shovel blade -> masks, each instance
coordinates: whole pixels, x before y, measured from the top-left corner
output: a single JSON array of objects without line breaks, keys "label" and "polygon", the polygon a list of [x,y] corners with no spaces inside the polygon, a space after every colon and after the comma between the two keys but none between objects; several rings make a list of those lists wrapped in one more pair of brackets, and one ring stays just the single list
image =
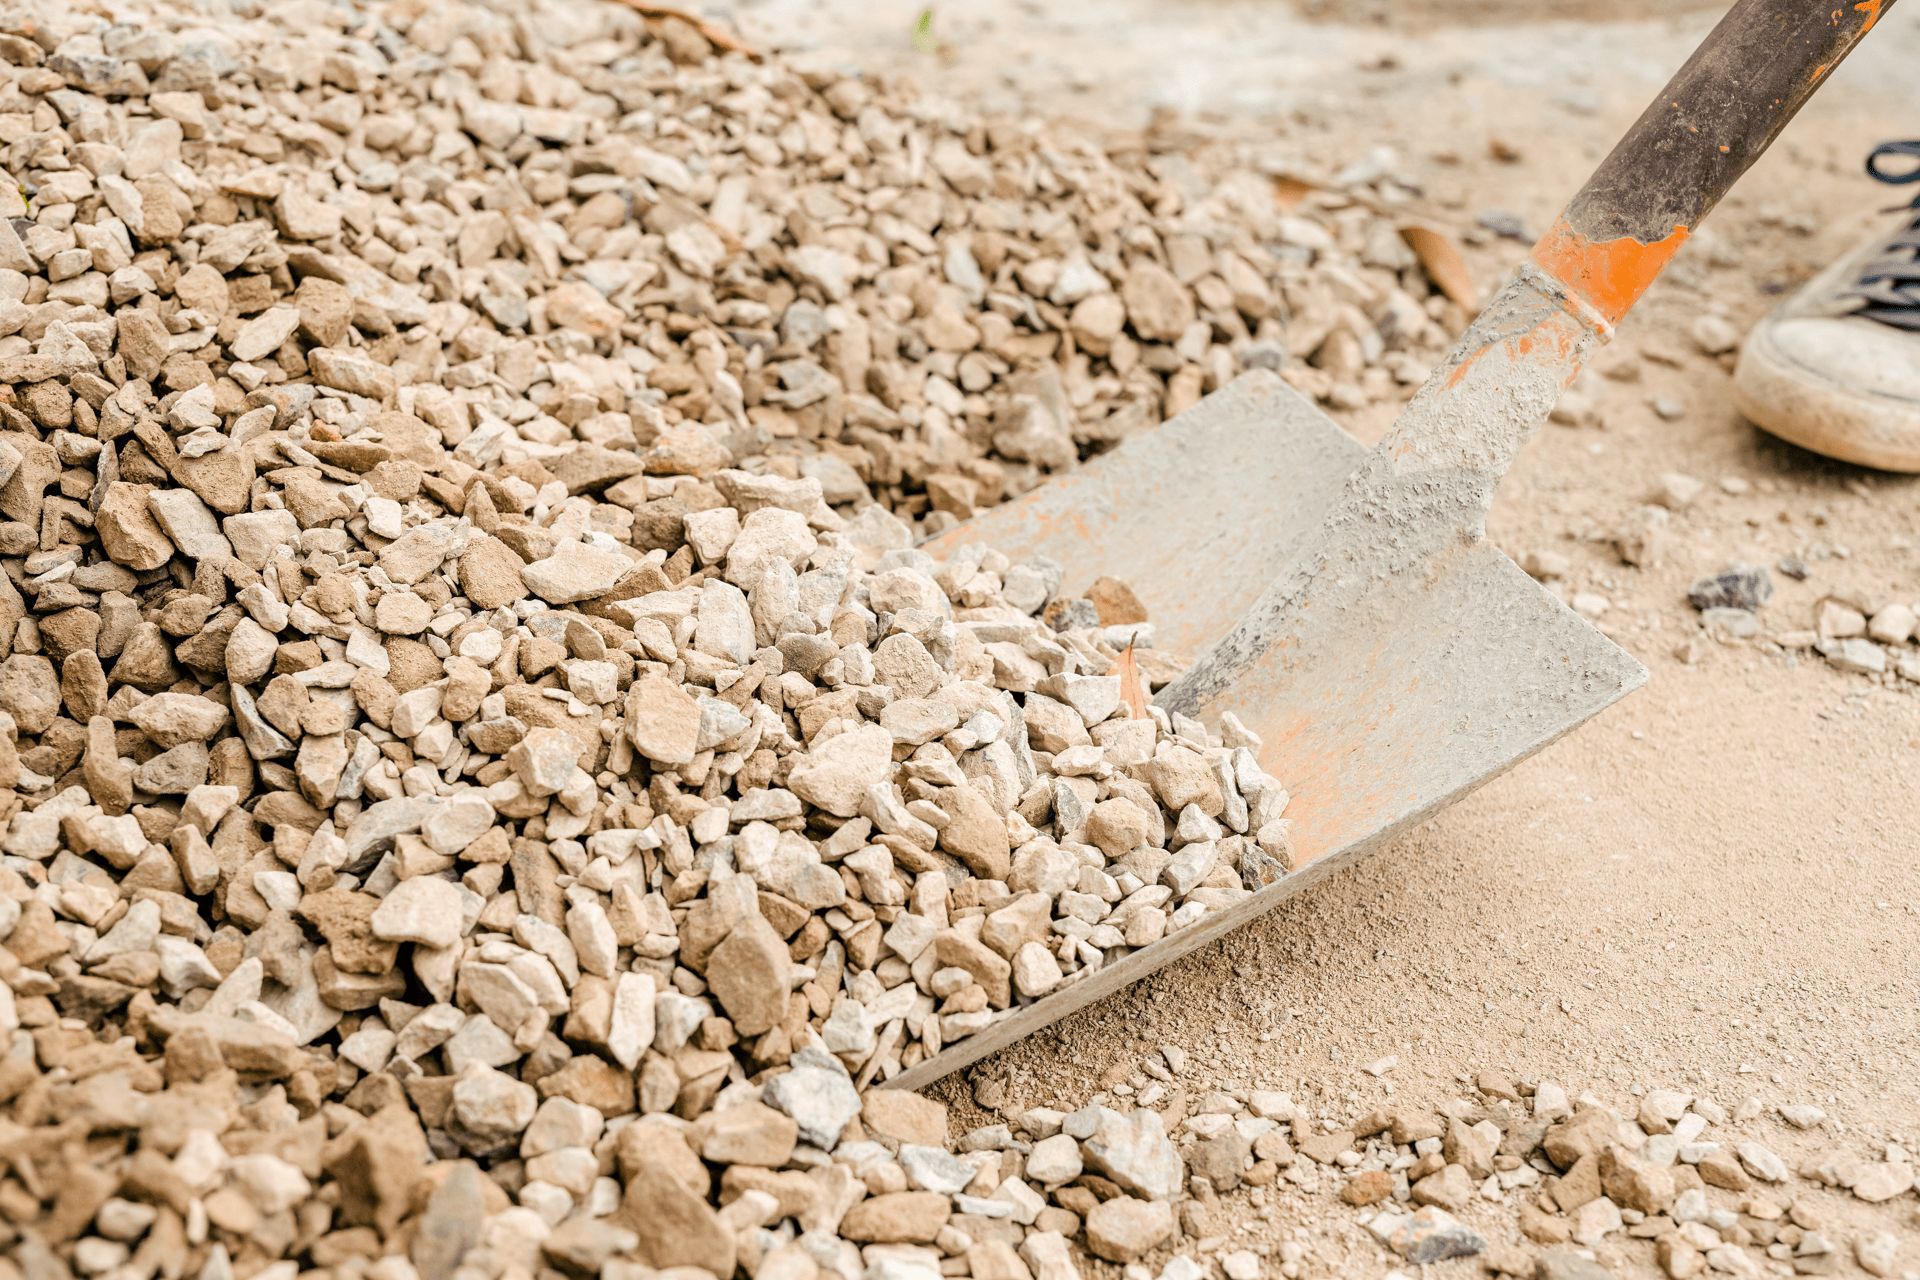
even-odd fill
[{"label": "shovel blade", "polygon": [[[1221,700],[1263,739],[1261,765],[1290,790],[1295,869],[1256,894],[1011,1015],[888,1082],[916,1088],[1021,1038],[1232,930],[1407,829],[1566,733],[1645,681],[1645,669],[1484,540],[1454,542],[1408,569],[1366,576],[1366,547],[1343,548],[1342,571],[1367,577],[1365,609],[1323,609],[1293,620],[1278,643],[1290,646],[1283,679],[1256,677]],[[1141,597],[1155,626],[1155,645],[1191,660],[1233,629],[1282,569],[1314,547],[1366,449],[1276,376],[1249,374],[1168,423],[1079,469],[943,535],[928,546],[936,556],[981,541],[1016,559],[1041,553],[1064,566],[1063,593],[1080,594],[1099,575],[1119,577]]]}]

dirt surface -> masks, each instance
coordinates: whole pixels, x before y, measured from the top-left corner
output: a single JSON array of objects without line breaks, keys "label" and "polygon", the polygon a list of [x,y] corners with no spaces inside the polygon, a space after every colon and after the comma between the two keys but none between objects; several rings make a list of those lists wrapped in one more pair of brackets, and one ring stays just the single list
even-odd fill
[{"label": "dirt surface", "polygon": [[[1859,1142],[1920,1139],[1920,839],[1920,700],[1913,687],[1885,688],[1764,642],[1767,635],[1810,625],[1814,600],[1832,589],[1879,599],[1920,596],[1920,481],[1836,465],[1771,440],[1738,418],[1727,397],[1730,358],[1701,355],[1687,328],[1710,309],[1745,329],[1784,292],[1869,231],[1890,194],[1859,174],[1872,143],[1915,130],[1908,82],[1920,50],[1920,16],[1895,12],[1754,169],[1581,383],[1593,421],[1543,427],[1503,489],[1492,528],[1509,554],[1556,549],[1574,563],[1564,588],[1608,598],[1602,625],[1652,670],[1649,687],[1365,865],[1288,904],[1264,922],[974,1070],[1007,1081],[1007,1109],[1079,1096],[1159,1043],[1178,1045],[1222,1081],[1281,1088],[1340,1115],[1394,1096],[1435,1102],[1488,1066],[1620,1099],[1639,1086],[1701,1090],[1722,1101],[1817,1102]],[[944,54],[911,51],[912,7],[843,0],[799,7],[777,0],[738,13],[743,29],[826,61],[903,74],[999,105],[1134,125],[1163,110],[1208,129],[1271,134],[1279,151],[1333,167],[1370,155],[1412,180],[1464,230],[1487,210],[1510,211],[1536,232],[1713,20],[1709,14],[1652,22],[1437,26],[1417,40],[1371,28],[1306,23],[1275,4],[976,5],[935,16]],[[1736,559],[1768,564],[1792,552],[1812,568],[1804,584],[1779,577],[1758,641],[1724,644],[1705,636],[1684,597],[1687,583]],[[1623,566],[1608,539],[1664,473],[1680,471],[1708,483],[1698,503],[1675,517],[1665,557],[1650,569]],[[1329,1208],[1307,1256],[1353,1275],[1389,1269],[1389,1260]],[[1521,243],[1483,236],[1468,258],[1485,288],[1522,254]],[[1876,1218],[1910,1238],[1900,1262],[1920,1267],[1920,1230],[1909,1205]],[[1370,442],[1392,417],[1385,407],[1342,424]],[[1293,1229],[1242,1206],[1241,1225],[1275,1238]],[[1399,1064],[1381,1080],[1359,1068],[1391,1053]],[[1663,396],[1685,405],[1673,422],[1651,408]],[[1866,1211],[1833,1198],[1843,1225]]]}]

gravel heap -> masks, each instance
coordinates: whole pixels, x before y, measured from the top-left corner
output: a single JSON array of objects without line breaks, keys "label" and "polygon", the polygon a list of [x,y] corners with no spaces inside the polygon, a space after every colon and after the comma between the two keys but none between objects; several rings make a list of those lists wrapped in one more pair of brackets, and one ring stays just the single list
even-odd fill
[{"label": "gravel heap", "polygon": [[1137,703],[1176,667],[1123,583],[1061,599],[1057,568],[977,550],[937,565],[912,542],[1230,377],[1241,355],[1315,355],[1295,376],[1333,396],[1373,394],[1437,327],[1396,281],[1412,269],[1341,262],[1363,224],[1274,214],[1264,179],[1219,184],[909,107],[856,80],[807,81],[609,6],[235,6],[216,20],[184,9],[117,24],[67,8],[14,7],[0,20],[9,215],[0,228],[0,1174],[0,1249],[22,1276],[575,1274],[792,1277],[1071,1277],[1070,1235],[1106,1258],[1137,1257],[1170,1235],[1184,1168],[1153,1115],[1097,1110],[970,1135],[953,1154],[938,1105],[869,1088],[1014,1009],[1243,897],[1287,867],[1286,791],[1254,763],[1259,744],[1229,716],[1220,736]]},{"label": "gravel heap", "polygon": [[[729,464],[816,480],[836,507],[877,499],[925,532],[940,529],[1189,404],[1248,365],[1280,366],[1296,385],[1335,404],[1360,405],[1417,382],[1460,313],[1429,288],[1391,219],[1334,195],[1283,212],[1272,180],[1239,151],[1146,141],[1116,152],[1024,122],[985,121],[854,78],[812,77],[713,53],[685,24],[648,27],[613,3],[268,7],[236,3],[216,20],[187,9],[117,26],[64,6],[15,6],[8,21],[11,206],[22,244],[0,244],[0,267],[18,271],[0,309],[0,329],[26,342],[6,356],[12,427],[116,439],[149,418],[177,447],[141,440],[127,483],[181,483],[224,516],[246,509],[255,475],[315,467],[319,486],[366,471],[365,444],[396,446],[388,415],[406,415],[434,504],[457,513],[476,469],[529,491],[489,492],[500,511],[527,511],[548,479],[608,499],[615,537],[642,549],[678,547],[685,513],[720,504],[698,485],[661,491],[633,477],[704,476]],[[98,456],[76,443],[57,465],[95,470]],[[38,528],[37,510],[19,493],[4,514]],[[254,442],[280,430],[309,456]],[[27,487],[55,462],[35,455]],[[92,524],[55,504],[76,531]]]}]

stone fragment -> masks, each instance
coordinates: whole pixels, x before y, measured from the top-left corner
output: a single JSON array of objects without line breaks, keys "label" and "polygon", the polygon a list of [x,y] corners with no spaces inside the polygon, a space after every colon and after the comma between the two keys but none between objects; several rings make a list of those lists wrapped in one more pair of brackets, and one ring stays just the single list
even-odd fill
[{"label": "stone fragment", "polygon": [[1148,1200],[1167,1200],[1176,1194],[1184,1181],[1185,1165],[1167,1137],[1159,1114],[1148,1109],[1124,1115],[1104,1107],[1092,1107],[1072,1114],[1065,1130],[1080,1139],[1087,1166],[1109,1178],[1123,1190]]},{"label": "stone fragment", "polygon": [[533,1087],[483,1064],[470,1065],[452,1085],[449,1132],[468,1150],[478,1155],[490,1154],[516,1142],[533,1118],[538,1100]]},{"label": "stone fragment", "polygon": [[489,1185],[482,1171],[472,1161],[460,1160],[445,1170],[430,1196],[409,1240],[408,1255],[421,1280],[450,1280],[465,1257],[479,1244],[487,1211],[485,1190]]},{"label": "stone fragment", "polygon": [[401,881],[391,889],[371,914],[370,929],[374,938],[395,942],[411,942],[439,949],[452,948],[460,939],[463,920],[462,900],[459,886],[436,876],[424,875]]},{"label": "stone fragment", "polygon": [[785,945],[764,918],[757,913],[730,932],[707,959],[707,983],[739,1033],[751,1036],[765,1032],[785,1015],[791,982],[791,962]]},{"label": "stone fragment", "polygon": [[1902,1195],[1915,1186],[1915,1175],[1913,1167],[1909,1163],[1889,1161],[1870,1164],[1848,1183],[1848,1188],[1856,1198],[1869,1203],[1884,1203]]},{"label": "stone fragment", "polygon": [[323,1158],[326,1171],[340,1189],[339,1218],[349,1225],[369,1225],[383,1234],[390,1234],[413,1208],[414,1190],[424,1173],[429,1157],[427,1140],[415,1112],[404,1102],[394,1102],[354,1125],[327,1146]]},{"label": "stone fragment", "polygon": [[1535,1274],[1539,1280],[1606,1280],[1614,1274],[1584,1250],[1568,1246],[1559,1246],[1545,1251],[1539,1258]]},{"label": "stone fragment", "polygon": [[1356,1174],[1341,1187],[1341,1196],[1346,1203],[1357,1207],[1378,1203],[1392,1194],[1393,1184],[1392,1176],[1383,1170],[1368,1170]]},{"label": "stone fragment", "polygon": [[642,1056],[653,1044],[656,1034],[656,981],[650,973],[623,973],[615,979],[606,1048],[615,1061],[630,1072],[636,1068]]},{"label": "stone fragment", "polygon": [[274,352],[293,335],[300,325],[300,312],[296,307],[282,306],[271,308],[254,317],[241,326],[228,346],[233,358],[243,361],[256,361]]},{"label": "stone fragment", "polygon": [[1088,1248],[1097,1256],[1113,1262],[1130,1263],[1152,1251],[1172,1236],[1175,1224],[1172,1206],[1164,1202],[1144,1201],[1128,1196],[1119,1196],[1099,1203],[1087,1216],[1085,1226]]},{"label": "stone fragment", "polygon": [[840,1233],[845,1239],[864,1244],[932,1243],[952,1214],[952,1202],[945,1196],[925,1191],[902,1191],[872,1196],[855,1205],[841,1220]]},{"label": "stone fragment", "polygon": [[148,498],[152,491],[148,486],[118,481],[107,484],[105,494],[94,514],[94,523],[102,548],[113,561],[134,570],[156,569],[167,562],[173,554],[173,543],[148,509]]},{"label": "stone fragment", "polygon": [[1773,590],[1771,576],[1763,566],[1734,565],[1715,575],[1698,580],[1689,588],[1688,598],[1693,607],[1702,611],[1715,608],[1733,608],[1756,612],[1770,597]]},{"label": "stone fragment", "polygon": [[801,1139],[824,1150],[831,1150],[848,1124],[861,1112],[861,1097],[843,1070],[797,1057],[796,1064],[784,1073],[775,1076],[764,1086],[763,1097],[768,1104],[792,1117],[798,1125]]},{"label": "stone fragment", "polygon": [[691,762],[697,750],[701,720],[700,704],[675,681],[660,676],[648,675],[635,682],[627,697],[625,730],[635,749],[649,759],[662,764],[677,765]]},{"label": "stone fragment", "polygon": [[862,1103],[861,1120],[869,1136],[904,1144],[937,1147],[945,1144],[948,1124],[947,1108],[936,1100],[904,1090],[877,1090],[868,1093]]},{"label": "stone fragment", "polygon": [[131,714],[132,721],[147,737],[162,748],[173,748],[188,743],[203,743],[211,740],[227,723],[230,717],[227,708],[208,698],[195,694],[164,692],[156,695],[139,704]]},{"label": "stone fragment", "polygon": [[704,1269],[708,1275],[731,1276],[737,1251],[734,1237],[704,1197],[692,1191],[673,1174],[665,1162],[651,1158],[638,1164],[629,1173],[616,1221],[639,1238],[634,1253],[641,1262],[653,1268],[688,1267]]},{"label": "stone fragment", "polygon": [[892,761],[892,736],[881,726],[871,724],[849,729],[824,742],[816,744],[792,770],[787,783],[803,800],[841,818],[854,816],[867,789],[883,779]]},{"label": "stone fragment", "polygon": [[1194,319],[1195,311],[1192,297],[1166,268],[1148,259],[1141,259],[1132,264],[1122,281],[1120,292],[1125,305],[1128,320],[1137,335],[1145,341],[1177,342]]},{"label": "stone fragment", "polygon": [[1779,1183],[1787,1180],[1789,1172],[1785,1162],[1769,1148],[1756,1141],[1745,1141],[1736,1146],[1735,1152],[1741,1165],[1748,1174],[1764,1182]]},{"label": "stone fragment", "polygon": [[216,515],[199,496],[187,489],[154,489],[146,495],[147,506],[160,527],[180,553],[193,560],[224,559],[234,555],[234,549],[222,532]]},{"label": "stone fragment", "polygon": [[1856,1238],[1854,1247],[1855,1257],[1862,1270],[1871,1275],[1882,1277],[1893,1275],[1898,1264],[1900,1245],[1898,1238],[1891,1232],[1879,1231],[1871,1234],[1864,1234]]},{"label": "stone fragment", "polygon": [[797,1125],[792,1118],[757,1101],[748,1101],[737,1105],[723,1108],[702,1118],[696,1126],[699,1154],[711,1163],[777,1168],[786,1163],[793,1151],[798,1135]]},{"label": "stone fragment", "polygon": [[1444,1210],[1429,1206],[1407,1215],[1382,1214],[1370,1224],[1370,1229],[1390,1248],[1411,1264],[1421,1266],[1453,1258],[1472,1256],[1486,1249],[1486,1239]]},{"label": "stone fragment", "polygon": [[1668,1169],[1636,1157],[1616,1147],[1609,1147],[1599,1152],[1598,1169],[1602,1186],[1607,1197],[1619,1206],[1648,1215],[1664,1213],[1670,1206],[1676,1191],[1673,1175]]},{"label": "stone fragment", "polygon": [[959,858],[972,873],[985,879],[1005,880],[1011,871],[1011,844],[1006,821],[987,798],[969,784],[942,789],[935,800],[948,819],[939,834],[940,845]]}]

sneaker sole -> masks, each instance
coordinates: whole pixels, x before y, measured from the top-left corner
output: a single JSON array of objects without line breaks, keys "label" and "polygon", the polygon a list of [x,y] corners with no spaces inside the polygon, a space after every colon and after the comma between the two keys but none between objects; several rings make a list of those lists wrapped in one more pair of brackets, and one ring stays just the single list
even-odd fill
[{"label": "sneaker sole", "polygon": [[1745,417],[1772,435],[1826,457],[1888,471],[1920,474],[1920,401],[1903,401],[1884,396],[1865,395],[1789,355],[1773,340],[1771,318],[1756,326],[1743,346],[1733,380],[1734,404]]}]

